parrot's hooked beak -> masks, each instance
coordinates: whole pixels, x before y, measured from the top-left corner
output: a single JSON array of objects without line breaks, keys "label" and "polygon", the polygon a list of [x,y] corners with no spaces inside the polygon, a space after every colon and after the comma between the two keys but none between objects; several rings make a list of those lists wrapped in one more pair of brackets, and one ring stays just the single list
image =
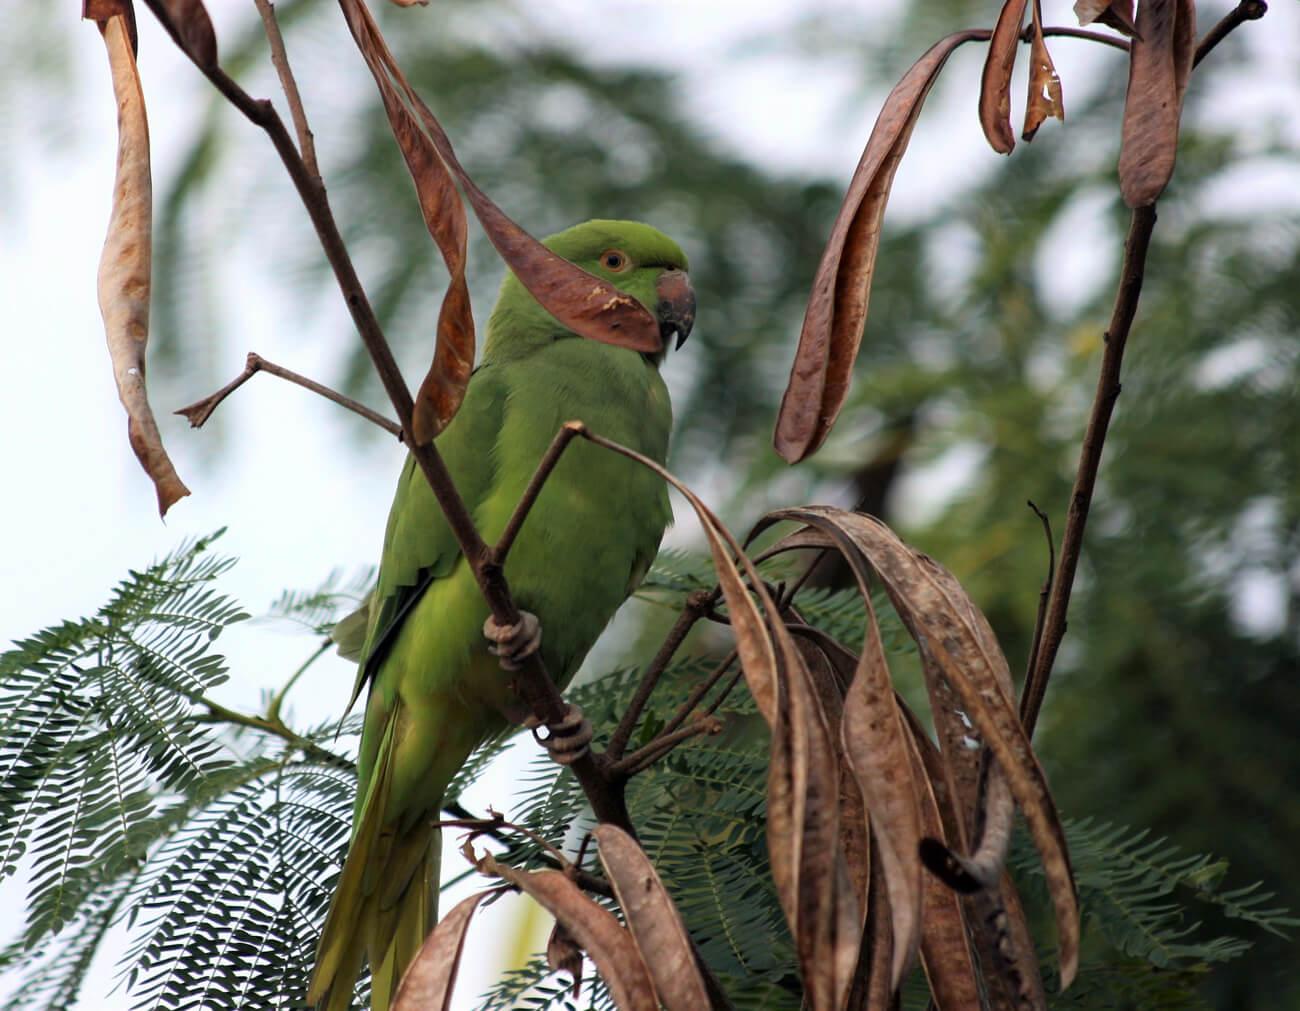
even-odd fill
[{"label": "parrot's hooked beak", "polygon": [[674,332],[677,336],[675,348],[680,349],[690,334],[694,321],[696,306],[695,295],[687,274],[683,270],[673,269],[664,271],[656,282],[657,303],[656,314],[660,324],[661,335],[666,345]]}]

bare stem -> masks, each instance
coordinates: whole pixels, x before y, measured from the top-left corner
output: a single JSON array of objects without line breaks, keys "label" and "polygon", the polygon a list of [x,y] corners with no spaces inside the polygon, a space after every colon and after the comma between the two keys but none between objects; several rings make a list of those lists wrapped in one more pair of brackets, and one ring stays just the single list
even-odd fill
[{"label": "bare stem", "polygon": [[701,701],[738,658],[738,652],[733,649],[693,691],[660,731],[659,737],[672,733],[680,727],[695,709]]},{"label": "bare stem", "polygon": [[312,176],[319,180],[320,174],[315,151],[313,134],[309,127],[296,81],[290,67],[284,42],[271,0],[254,0],[261,16],[271,52],[272,61],[277,73],[288,104],[299,142],[299,149],[306,167]]},{"label": "bare stem", "polygon": [[[1047,26],[1042,28],[1042,35],[1050,37],[1063,37],[1080,39],[1102,44],[1127,52],[1131,49],[1129,43],[1125,40],[1116,36],[1084,29],[1062,26]],[[1027,26],[1025,31],[1021,33],[1021,41],[1027,43],[1032,41],[1031,26]]]},{"label": "bare stem", "polygon": [[508,553],[547,480],[569,444],[586,428],[583,422],[574,420],[563,424],[542,458],[493,551],[493,560],[497,565],[504,566]]},{"label": "bare stem", "polygon": [[267,708],[266,719],[271,722],[280,722],[280,715],[284,700],[288,693],[305,672],[331,647],[332,641],[326,638],[311,655],[288,679],[270,701]]},{"label": "bare stem", "polygon": [[668,664],[696,623],[712,607],[712,595],[711,591],[697,590],[688,595],[686,605],[643,674],[642,679],[619,723],[611,736],[606,753],[614,765],[611,771],[617,771],[628,742],[642,712]]},{"label": "bare stem", "polygon": [[258,372],[265,372],[300,386],[350,410],[401,439],[403,434],[399,425],[375,411],[317,382],[263,358],[255,352],[248,352],[244,371],[229,383],[205,398],[174,412],[187,418],[194,429],[201,427],[225,399]]},{"label": "bare stem", "polygon": [[1026,667],[1025,681],[1027,685],[1031,673],[1036,665],[1041,643],[1045,618],[1051,589],[1055,572],[1055,547],[1048,515],[1037,507],[1033,501],[1027,501],[1028,506],[1040,520],[1044,531],[1049,556],[1047,574],[1039,592],[1039,598],[1029,657]]},{"label": "bare stem", "polygon": [[644,770],[674,749],[679,744],[693,737],[706,734],[716,734],[722,730],[721,721],[706,715],[670,733],[658,735],[649,743],[615,762],[611,768],[612,772],[630,777]]},{"label": "bare stem", "polygon": [[351,770],[355,768],[355,764],[349,760],[296,733],[277,718],[252,716],[227,708],[202,695],[194,700],[208,711],[200,718],[203,723],[224,723],[253,729],[279,737],[316,759],[338,767]]},{"label": "bare stem", "polygon": [[743,675],[743,669],[737,669],[723,685],[722,689],[714,699],[706,706],[705,711],[706,715],[712,715],[719,708],[739,682]]},{"label": "bare stem", "polygon": [[1219,21],[1206,35],[1198,45],[1193,58],[1193,67],[1197,66],[1220,42],[1239,26],[1247,21],[1261,19],[1267,12],[1267,3],[1263,0],[1242,0],[1239,4]]},{"label": "bare stem", "polygon": [[814,571],[832,551],[828,546],[819,549],[815,556],[798,577],[778,599],[778,608],[782,613],[791,605],[795,597],[807,583]]},{"label": "bare stem", "polygon": [[1120,377],[1123,355],[1140,296],[1147,253],[1156,218],[1155,205],[1134,209],[1126,242],[1122,270],[1111,321],[1105,336],[1105,350],[1068,509],[1059,562],[1048,604],[1040,649],[1026,678],[1021,705],[1022,720],[1027,734],[1032,735],[1041,707],[1050,674],[1067,627],[1067,611],[1082,546],[1082,542],[1108,427],[1121,388]]}]

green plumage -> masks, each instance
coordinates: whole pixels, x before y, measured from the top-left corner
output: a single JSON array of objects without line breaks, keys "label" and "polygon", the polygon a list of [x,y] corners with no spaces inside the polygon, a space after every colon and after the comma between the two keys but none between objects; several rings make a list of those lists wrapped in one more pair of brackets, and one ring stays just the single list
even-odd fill
[{"label": "green plumage", "polygon": [[[355,980],[368,960],[373,972],[373,1011],[387,1011],[401,975],[436,918],[440,840],[428,823],[437,819],[446,786],[476,745],[505,725],[502,710],[515,703],[508,676],[488,650],[481,628],[489,612],[429,486],[412,458],[407,458],[391,508],[377,586],[362,619],[350,619],[353,639],[365,620],[357,689],[369,683],[351,847],[324,926],[308,1001],[327,1011],[348,1009]],[[655,357],[577,337],[563,329],[509,273],[490,319],[482,362],[470,381],[463,406],[436,443],[485,541],[497,540],[542,455],[563,421],[580,418],[593,430],[661,462],[666,459],[672,407]],[[624,458],[579,440],[570,447],[543,489],[506,562],[506,576],[518,605],[539,617],[545,666],[562,686],[567,683],[615,611],[642,579],[671,517],[665,484],[657,476]],[[593,220],[546,239],[546,246],[657,310],[656,284],[665,271],[687,268],[678,245],[645,224]]]}]

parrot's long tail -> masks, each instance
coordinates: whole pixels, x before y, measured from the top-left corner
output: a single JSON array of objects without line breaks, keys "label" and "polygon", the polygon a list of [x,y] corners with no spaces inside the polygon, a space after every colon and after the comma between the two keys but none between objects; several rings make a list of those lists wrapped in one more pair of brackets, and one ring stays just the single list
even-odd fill
[{"label": "parrot's long tail", "polygon": [[392,720],[378,752],[375,773],[358,814],[349,848],[322,931],[314,972],[307,994],[307,1003],[321,1011],[347,1011],[351,1008],[355,982],[368,961],[372,970],[371,1011],[388,1011],[402,976],[437,918],[441,832],[420,823],[403,832],[384,822],[393,753]]}]

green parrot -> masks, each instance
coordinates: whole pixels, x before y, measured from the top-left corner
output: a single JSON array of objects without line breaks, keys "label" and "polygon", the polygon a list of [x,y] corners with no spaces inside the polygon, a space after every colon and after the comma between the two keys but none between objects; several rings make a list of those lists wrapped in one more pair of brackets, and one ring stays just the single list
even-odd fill
[{"label": "green parrot", "polygon": [[[483,631],[489,610],[421,471],[408,456],[391,508],[376,589],[366,605],[336,629],[341,651],[359,660],[357,691],[370,682],[358,766],[358,789],[350,847],[326,918],[307,999],[323,1011],[346,1011],[362,967],[372,966],[373,1011],[387,1011],[403,973],[436,920],[440,847],[437,820],[446,788],[474,747],[506,725],[506,715],[520,709],[496,652],[528,652],[538,641],[492,648]],[[485,541],[498,539],[546,448],[564,421],[577,418],[599,433],[663,463],[668,447],[672,407],[659,369],[673,331],[679,348],[694,320],[694,299],[680,246],[659,231],[638,222],[598,220],[581,224],[543,240],[549,249],[638,299],[660,322],[665,351],[650,355],[577,337],[546,312],[512,273],[507,273],[488,323],[482,361],[471,378],[461,409],[435,442]],[[580,440],[571,445],[545,485],[507,558],[505,574],[519,608],[538,619],[542,659],[560,686],[566,685],[614,613],[645,576],[671,515],[665,483],[647,468]]]}]

